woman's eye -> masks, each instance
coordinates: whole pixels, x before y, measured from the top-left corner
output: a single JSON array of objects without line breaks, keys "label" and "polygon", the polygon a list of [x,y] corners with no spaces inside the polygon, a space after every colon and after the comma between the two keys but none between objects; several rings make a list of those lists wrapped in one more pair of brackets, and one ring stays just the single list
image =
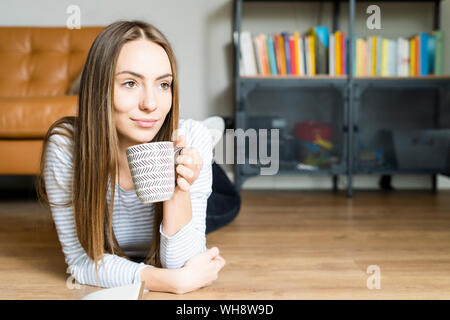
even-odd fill
[{"label": "woman's eye", "polygon": [[[128,81],[122,84],[124,85],[124,86],[128,88],[134,88],[136,84],[136,82],[134,81]],[[130,85],[131,83],[132,87],[128,86],[129,83]]]},{"label": "woman's eye", "polygon": [[165,90],[167,90],[171,88],[171,83],[166,82],[162,82],[164,83],[161,83],[162,88]]}]

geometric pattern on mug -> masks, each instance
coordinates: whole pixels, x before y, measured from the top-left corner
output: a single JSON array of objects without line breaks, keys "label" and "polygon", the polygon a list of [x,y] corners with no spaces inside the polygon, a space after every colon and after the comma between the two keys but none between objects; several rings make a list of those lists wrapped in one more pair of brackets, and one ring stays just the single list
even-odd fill
[{"label": "geometric pattern on mug", "polygon": [[135,153],[131,153],[126,156],[130,159],[128,161],[132,163],[142,160],[159,159],[163,158],[164,159],[168,159],[166,158],[172,156],[172,151],[170,150],[165,150],[163,151],[151,151]]},{"label": "geometric pattern on mug", "polygon": [[165,164],[161,164],[150,167],[145,167],[131,168],[131,171],[132,175],[139,175],[144,174],[148,172],[149,168],[153,169],[152,170],[151,172],[163,172],[167,171],[172,170],[173,165],[171,164],[163,163]]},{"label": "geometric pattern on mug", "polygon": [[163,172],[151,172],[147,174],[145,174],[135,175],[133,180],[135,184],[139,184],[139,185],[143,182],[148,182],[153,184],[154,185],[160,185],[166,181],[170,181],[170,179],[174,180],[174,176],[173,171],[167,171]]},{"label": "geometric pattern on mug", "polygon": [[[156,142],[150,143],[151,145],[151,150],[158,150],[162,151],[167,150],[167,145],[173,144],[173,142],[164,141],[162,142]],[[140,145],[135,145],[128,148],[128,150],[132,153],[137,153],[142,152],[149,151],[148,146],[150,145],[148,144],[138,144]]]},{"label": "geometric pattern on mug", "polygon": [[166,193],[162,193],[158,191],[158,193],[154,194],[147,195],[143,195],[137,194],[137,195],[141,202],[146,203],[151,203],[169,200],[172,196],[173,192],[172,190]]},{"label": "geometric pattern on mug", "polygon": [[[148,157],[150,158],[146,159],[138,160],[133,160],[129,161],[129,164],[136,168],[136,167],[151,166],[155,166],[167,164],[167,160],[170,159],[170,156],[155,158],[153,158],[149,153]],[[131,155],[130,159],[132,157]]]}]

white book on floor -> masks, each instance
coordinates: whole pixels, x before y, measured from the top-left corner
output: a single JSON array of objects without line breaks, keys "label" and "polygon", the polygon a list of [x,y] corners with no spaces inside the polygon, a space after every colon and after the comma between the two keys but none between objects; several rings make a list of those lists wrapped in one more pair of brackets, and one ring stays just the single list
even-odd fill
[{"label": "white book on floor", "polygon": [[142,300],[142,296],[144,291],[144,282],[141,283],[112,288],[104,289],[89,294],[82,298],[82,300]]}]

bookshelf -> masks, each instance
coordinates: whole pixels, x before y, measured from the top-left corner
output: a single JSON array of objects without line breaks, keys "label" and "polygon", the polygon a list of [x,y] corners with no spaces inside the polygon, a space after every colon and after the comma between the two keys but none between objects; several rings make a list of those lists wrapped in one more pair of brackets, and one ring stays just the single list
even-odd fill
[{"label": "bookshelf", "polygon": [[[350,62],[348,74],[335,76],[323,74],[310,76],[287,75],[241,76],[239,58],[243,2],[270,2],[275,0],[234,0],[234,13],[233,34],[237,33],[237,41],[234,47],[234,101],[235,105],[234,120],[236,129],[261,128],[271,129],[269,125],[264,126],[265,116],[276,118],[277,123],[285,122],[281,129],[280,152],[279,175],[307,174],[312,175],[328,175],[332,177],[334,192],[337,188],[339,176],[347,176],[347,196],[353,196],[353,176],[360,174],[392,175],[397,174],[424,174],[432,176],[431,189],[436,191],[436,174],[450,175],[450,164],[439,159],[437,166],[430,165],[424,168],[407,161],[408,151],[401,142],[405,139],[403,132],[408,130],[411,135],[424,133],[424,139],[430,139],[429,133],[440,136],[432,139],[442,141],[442,136],[450,140],[450,98],[450,76],[433,75],[421,76],[354,76],[352,71],[355,66]],[[299,120],[320,119],[331,127],[333,134],[333,148],[328,157],[333,160],[312,169],[298,166],[301,149],[298,142],[286,133],[296,130]],[[259,174],[261,166],[247,163],[234,165],[235,183],[240,190],[245,179]],[[349,19],[348,30],[349,43],[347,53],[348,61],[352,61],[352,45],[354,36],[355,0],[348,0]],[[378,1],[383,2],[429,2],[433,7],[433,30],[439,30],[440,0],[431,1]],[[329,1],[332,5],[332,32],[339,29],[340,1]],[[373,144],[382,146],[389,145],[390,150],[375,150]],[[392,153],[396,153],[395,165],[389,163]],[[307,0],[285,0],[281,2],[312,2]],[[408,104],[416,114],[409,116]],[[437,149],[423,147],[423,152]],[[238,150],[235,142],[235,155],[244,150]],[[256,118],[262,126],[255,125]],[[377,121],[370,121],[371,116]],[[417,139],[422,140],[420,134]],[[294,154],[289,150],[296,150]]]}]

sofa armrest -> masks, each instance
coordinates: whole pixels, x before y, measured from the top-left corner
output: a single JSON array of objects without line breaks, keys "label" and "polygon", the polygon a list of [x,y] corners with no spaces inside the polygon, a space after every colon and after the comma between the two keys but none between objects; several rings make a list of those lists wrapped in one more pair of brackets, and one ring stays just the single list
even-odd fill
[{"label": "sofa armrest", "polygon": [[0,98],[0,138],[18,139],[43,138],[51,125],[57,120],[65,116],[76,116],[78,109],[78,96],[71,96],[39,97],[14,97]]}]

